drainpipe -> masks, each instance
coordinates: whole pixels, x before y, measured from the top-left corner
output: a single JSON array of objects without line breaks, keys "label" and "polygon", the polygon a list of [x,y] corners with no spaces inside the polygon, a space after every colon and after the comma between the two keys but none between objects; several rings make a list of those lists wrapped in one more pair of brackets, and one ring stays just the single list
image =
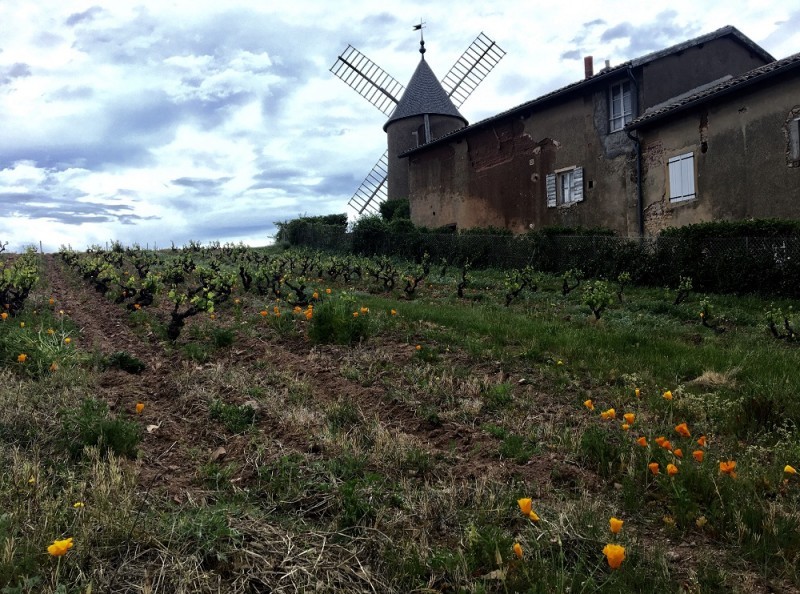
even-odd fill
[{"label": "drainpipe", "polygon": [[[625,134],[635,143],[636,161],[637,204],[638,228],[640,237],[644,237],[644,224],[643,189],[641,176],[642,170],[642,164],[641,145],[637,134],[635,137],[628,129]],[[626,70],[628,76],[635,91],[634,97],[637,105],[637,113],[638,115],[639,93],[638,86],[635,78],[633,74],[631,66],[628,66]]]}]

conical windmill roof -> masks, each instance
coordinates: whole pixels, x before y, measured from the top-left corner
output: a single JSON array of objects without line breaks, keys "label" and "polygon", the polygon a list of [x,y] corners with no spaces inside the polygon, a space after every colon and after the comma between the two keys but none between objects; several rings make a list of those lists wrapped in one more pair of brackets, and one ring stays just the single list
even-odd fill
[{"label": "conical windmill roof", "polygon": [[384,132],[392,122],[402,119],[426,114],[450,116],[462,120],[465,126],[468,124],[467,120],[461,115],[423,57],[418,65],[392,115],[383,127]]}]

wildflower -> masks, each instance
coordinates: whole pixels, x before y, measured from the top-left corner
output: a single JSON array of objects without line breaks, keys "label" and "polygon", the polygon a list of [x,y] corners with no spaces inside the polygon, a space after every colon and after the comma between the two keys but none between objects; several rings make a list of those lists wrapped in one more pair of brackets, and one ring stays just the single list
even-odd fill
[{"label": "wildflower", "polygon": [[32,485],[36,484],[36,480],[35,477],[31,476],[28,480],[28,484]]},{"label": "wildflower", "polygon": [[603,552],[611,569],[618,569],[621,565],[625,558],[625,547],[620,545],[609,543],[604,547]]},{"label": "wildflower", "polygon": [[587,400],[583,402],[584,406],[590,410],[593,411],[594,409],[594,405],[591,399],[587,399]]},{"label": "wildflower", "polygon": [[528,515],[529,519],[533,522],[538,522],[540,521],[540,517],[532,510]]},{"label": "wildflower", "polygon": [[51,297],[49,300],[49,305],[53,306],[55,302],[54,298]]},{"label": "wildflower", "polygon": [[657,462],[653,462],[647,465],[649,469],[653,475],[658,475],[659,473],[659,465]]},{"label": "wildflower", "polygon": [[640,398],[641,393],[640,388],[635,388],[635,396],[638,398]]},{"label": "wildflower", "polygon": [[241,301],[239,298],[235,298],[237,299],[234,299],[234,304],[236,305],[240,305]]},{"label": "wildflower", "polygon": [[25,322],[20,322],[20,328],[25,328]]},{"label": "wildflower", "polygon": [[396,316],[397,315],[397,311],[395,309],[391,309],[391,312],[390,312],[392,316]]},{"label": "wildflower", "polygon": [[672,392],[669,390],[668,390],[663,393],[663,398],[666,400],[671,401],[673,398]]},{"label": "wildflower", "polygon": [[265,317],[269,314],[268,313],[266,310],[263,310],[259,312],[262,317]]},{"label": "wildflower", "polygon": [[210,317],[211,320],[215,320],[216,319],[216,315],[215,313],[211,313],[209,317]]},{"label": "wildflower", "polygon": [[313,310],[309,308],[309,309],[306,310],[305,314],[304,314],[307,320],[311,320],[313,316]]},{"label": "wildflower", "polygon": [[56,540],[50,545],[47,548],[48,553],[52,556],[60,557],[66,554],[69,549],[73,547],[73,538],[72,537],[62,540]]},{"label": "wildflower", "polygon": [[609,519],[610,528],[611,532],[615,534],[619,533],[622,528],[624,521],[613,517]]},{"label": "wildflower", "polygon": [[353,314],[352,314],[354,318],[356,318],[360,315],[359,314],[358,312],[353,312]]},{"label": "wildflower", "polygon": [[280,310],[278,306],[273,306],[273,312],[275,315],[279,315],[280,314]]},{"label": "wildflower", "polygon": [[633,413],[626,413],[622,416],[627,424],[632,425],[634,422],[635,418],[635,414]]},{"label": "wildflower", "polygon": [[69,337],[65,337],[64,339],[64,343],[66,344],[70,344],[71,342],[71,338]]},{"label": "wildflower", "polygon": [[363,314],[365,314],[369,312],[369,309],[366,307],[361,307],[360,309],[360,313]]},{"label": "wildflower", "polygon": [[693,459],[694,458],[700,464],[703,460],[704,456],[704,452],[701,450],[696,450],[692,452]]},{"label": "wildflower", "polygon": [[47,332],[49,336],[55,334],[55,330],[52,328],[48,328]]},{"label": "wildflower", "polygon": [[313,291],[312,297],[313,299],[318,300],[319,298],[319,293],[315,291],[314,293]]},{"label": "wildflower", "polygon": [[670,441],[669,440],[665,440],[660,444],[662,448],[672,451],[672,445]]},{"label": "wildflower", "polygon": [[137,311],[141,310],[141,305],[139,303],[135,303],[134,305],[134,309]]},{"label": "wildflower", "polygon": [[24,353],[22,353],[18,355],[17,360],[20,363],[24,363],[27,359],[27,355]]},{"label": "wildflower", "polygon": [[559,366],[563,365],[563,361],[562,360],[558,360],[557,363],[558,367]]},{"label": "wildflower", "polygon": [[687,423],[686,422],[678,424],[680,425],[675,426],[675,431],[682,437],[688,438],[692,436],[688,428]]},{"label": "wildflower", "polygon": [[666,468],[669,476],[673,476],[679,473],[677,466],[673,464],[668,464]]},{"label": "wildflower", "polygon": [[720,461],[719,466],[720,472],[728,475],[732,478],[736,479],[736,474],[735,470],[736,466],[736,461]]},{"label": "wildflower", "polygon": [[706,447],[707,443],[707,439],[705,435],[703,435],[698,438],[697,443],[702,447]]},{"label": "wildflower", "polygon": [[138,402],[135,407],[136,411],[137,414],[141,414],[144,409],[145,406],[144,403]]},{"label": "wildflower", "polygon": [[518,502],[519,507],[523,515],[529,515],[532,510],[532,498],[520,498]]},{"label": "wildflower", "polygon": [[793,475],[797,474],[797,470],[793,467],[790,465],[786,465],[783,470],[784,473]]},{"label": "wildflower", "polygon": [[50,372],[54,372],[58,370],[59,367],[58,366],[57,362],[53,361],[49,367]]},{"label": "wildflower", "polygon": [[695,523],[698,528],[702,528],[707,524],[707,520],[705,516],[700,516],[696,519]]},{"label": "wildflower", "polygon": [[326,294],[329,295],[330,295],[332,291],[331,290],[330,288],[326,288],[325,291]]},{"label": "wildflower", "polygon": [[421,351],[422,348],[421,345],[417,344],[415,348],[417,351]]},{"label": "wildflower", "polygon": [[666,440],[667,439],[663,436],[660,436],[654,439],[654,440],[657,445],[661,446]]},{"label": "wildflower", "polygon": [[673,452],[673,453],[676,457],[681,458],[683,457],[683,453],[681,448],[676,448]]},{"label": "wildflower", "polygon": [[4,312],[3,312],[1,313],[0,314],[0,319],[1,317],[4,322],[8,317],[8,313]]},{"label": "wildflower", "polygon": [[616,413],[614,408],[611,408],[601,413],[601,418],[605,420],[614,419],[616,418]]},{"label": "wildflower", "polygon": [[62,309],[63,310],[59,310],[59,315],[64,315],[64,310]]},{"label": "wildflower", "polygon": [[663,523],[670,527],[674,527],[675,525],[675,521],[673,517],[669,515],[665,515],[662,519]]},{"label": "wildflower", "polygon": [[624,431],[628,431],[630,427],[630,425],[626,423],[624,423],[621,425],[621,429]]},{"label": "wildflower", "polygon": [[73,504],[73,508],[78,509],[82,508],[84,507],[84,503],[80,501],[78,501]]},{"label": "wildflower", "polygon": [[293,312],[296,313],[296,314],[301,312],[302,310],[303,309],[299,306],[295,306],[293,309]]},{"label": "wildflower", "polygon": [[647,445],[647,441],[645,437],[644,436],[640,436],[636,441],[637,444],[643,447],[646,447]]},{"label": "wildflower", "polygon": [[523,555],[523,551],[522,547],[520,543],[516,542],[513,546],[513,550],[518,559],[522,559]]}]

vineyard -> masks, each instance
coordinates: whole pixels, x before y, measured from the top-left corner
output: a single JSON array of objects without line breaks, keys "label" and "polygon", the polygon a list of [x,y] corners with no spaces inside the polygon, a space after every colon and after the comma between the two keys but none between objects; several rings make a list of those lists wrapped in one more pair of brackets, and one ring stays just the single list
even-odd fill
[{"label": "vineyard", "polygon": [[500,271],[422,255],[415,261],[298,249],[192,244],[157,252],[114,244],[79,252],[0,254],[0,590],[1,594],[121,592],[453,592],[800,592],[800,347],[793,301],[697,293],[689,276],[664,288],[637,287],[627,271],[610,278],[587,278],[578,267],[556,276],[527,266]]}]

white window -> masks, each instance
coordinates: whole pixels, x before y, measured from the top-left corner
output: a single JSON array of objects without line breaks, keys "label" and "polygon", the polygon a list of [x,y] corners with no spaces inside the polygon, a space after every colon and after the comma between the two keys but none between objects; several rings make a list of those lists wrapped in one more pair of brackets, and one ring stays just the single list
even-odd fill
[{"label": "white window", "polygon": [[547,206],[552,207],[574,203],[583,200],[583,168],[579,167],[573,167],[557,171],[546,176],[547,198]]},{"label": "white window", "polygon": [[691,152],[670,158],[668,162],[670,202],[675,202],[693,199],[696,197],[695,184],[694,159],[693,153]]},{"label": "white window", "polygon": [[610,117],[610,132],[615,132],[623,129],[624,125],[631,121],[633,116],[632,107],[631,86],[630,82],[625,81],[611,86],[609,107]]},{"label": "white window", "polygon": [[796,161],[800,160],[800,118],[789,121],[789,160]]}]

